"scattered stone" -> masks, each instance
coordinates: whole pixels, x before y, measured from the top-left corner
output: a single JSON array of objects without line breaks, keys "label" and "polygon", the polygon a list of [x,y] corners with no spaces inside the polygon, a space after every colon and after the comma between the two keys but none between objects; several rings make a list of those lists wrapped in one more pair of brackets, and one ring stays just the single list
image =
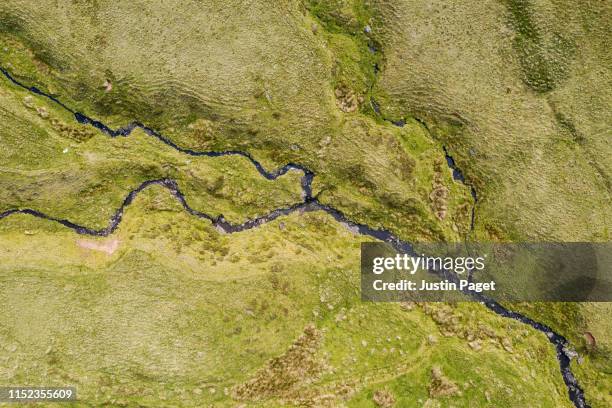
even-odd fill
[{"label": "scattered stone", "polygon": [[366,25],[364,28],[364,32],[368,34],[369,34],[373,31],[372,30],[370,25]]},{"label": "scattered stone", "polygon": [[64,153],[64,154],[68,153],[69,149],[68,147],[67,147],[63,149],[62,153]]},{"label": "scattered stone", "polygon": [[472,349],[476,351],[480,351],[482,349],[482,345],[480,341],[476,340],[468,342],[468,344]]},{"label": "scattered stone", "polygon": [[112,91],[113,88],[112,83],[110,80],[106,79],[104,83],[105,92],[109,92]]},{"label": "scattered stone", "polygon": [[438,341],[437,337],[435,335],[431,334],[427,336],[427,342],[431,345],[433,345],[437,343]]},{"label": "scattered stone", "polygon": [[513,349],[511,340],[508,338],[503,338],[501,341],[501,343],[503,347],[507,352],[512,353],[513,353],[514,350]]},{"label": "scattered stone", "polygon": [[45,107],[37,107],[36,110],[38,114],[41,118],[46,119],[49,117],[49,113]]},{"label": "scattered stone", "polygon": [[572,359],[572,360],[578,357],[578,353],[573,349],[566,346],[563,347],[563,351],[568,357],[568,358]]},{"label": "scattered stone", "polygon": [[396,401],[393,395],[389,390],[383,389],[385,390],[378,390],[374,393],[373,398],[374,403],[379,407],[384,408],[390,408],[394,406]]},{"label": "scattered stone", "polygon": [[314,34],[316,34],[318,31],[318,25],[315,23],[314,22],[311,26],[311,29]]},{"label": "scattered stone", "polygon": [[284,222],[280,222],[279,225],[279,229],[281,230],[285,230],[285,226],[286,227]]},{"label": "scattered stone", "polygon": [[34,109],[33,97],[30,94],[23,99],[23,105],[30,109]]},{"label": "scattered stone", "polygon": [[368,343],[366,340],[362,340],[361,343],[361,344],[363,347],[367,347]]}]

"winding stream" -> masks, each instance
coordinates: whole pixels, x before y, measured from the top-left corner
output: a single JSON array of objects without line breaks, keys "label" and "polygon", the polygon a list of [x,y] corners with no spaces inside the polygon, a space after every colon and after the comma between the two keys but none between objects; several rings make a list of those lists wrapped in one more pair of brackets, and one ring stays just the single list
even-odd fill
[{"label": "winding stream", "polygon": [[[473,205],[471,207],[470,231],[474,231],[475,221],[475,217],[476,207],[478,203],[478,195],[474,186],[466,181],[466,179],[462,172],[458,167],[454,159],[450,154],[446,146],[442,146],[447,164],[452,173],[453,180],[460,182],[470,189],[470,193],[474,201]],[[383,120],[392,124],[397,127],[404,127],[406,123],[405,119],[394,120],[388,119],[383,115],[379,104],[372,96],[370,99],[370,104],[374,112]],[[424,121],[416,119],[421,124],[422,124],[429,133],[431,132]],[[375,66],[375,73],[379,72],[377,66]]]},{"label": "winding stream", "polygon": [[[16,214],[25,214],[58,223],[80,234],[95,236],[107,236],[113,233],[121,223],[125,209],[129,206],[140,192],[151,186],[156,185],[166,188],[190,215],[209,221],[218,229],[226,233],[236,233],[254,228],[297,211],[323,211],[351,230],[361,235],[368,236],[389,243],[399,252],[414,254],[411,243],[402,240],[386,229],[376,229],[353,221],[338,209],[320,202],[317,197],[312,197],[312,184],[315,173],[300,164],[290,163],[274,171],[268,171],[247,152],[230,150],[217,152],[213,151],[196,151],[179,146],[159,133],[137,122],[133,122],[125,127],[114,130],[102,123],[76,111],[72,110],[55,97],[45,93],[36,87],[26,85],[17,80],[4,68],[0,67],[0,71],[9,81],[18,86],[50,100],[73,114],[79,123],[90,125],[100,130],[111,137],[128,136],[135,128],[140,128],[148,135],[154,137],[180,152],[193,156],[207,156],[214,157],[235,155],[247,158],[262,176],[269,180],[273,180],[292,170],[303,172],[301,183],[303,194],[303,201],[289,207],[276,209],[265,215],[239,224],[230,223],[221,216],[215,217],[192,208],[174,180],[165,178],[145,181],[127,195],[122,204],[111,217],[108,226],[99,230],[80,225],[66,219],[57,218],[33,209],[13,209],[0,213],[0,220]],[[576,408],[590,408],[585,399],[583,390],[571,371],[569,345],[567,339],[555,332],[549,327],[517,312],[509,310],[497,302],[479,293],[468,291],[466,293],[492,311],[501,316],[519,321],[546,335],[548,339],[555,347],[562,376],[568,392],[569,398]],[[450,157],[449,165],[456,167],[452,159],[447,153],[447,161]],[[472,186],[472,193],[475,199],[475,191]],[[431,271],[435,273],[444,273],[444,271]],[[398,127],[403,123],[396,123]],[[459,175],[461,170],[456,169]]]}]

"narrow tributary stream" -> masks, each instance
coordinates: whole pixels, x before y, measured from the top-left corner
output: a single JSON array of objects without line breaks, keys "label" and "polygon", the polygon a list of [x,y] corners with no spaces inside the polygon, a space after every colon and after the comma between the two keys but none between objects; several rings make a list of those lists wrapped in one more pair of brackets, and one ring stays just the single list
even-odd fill
[{"label": "narrow tributary stream", "polygon": [[[79,234],[97,236],[108,236],[116,230],[122,219],[125,210],[140,192],[153,185],[165,186],[189,214],[209,221],[217,228],[226,233],[235,233],[254,228],[297,211],[323,211],[356,233],[386,242],[393,246],[398,252],[415,254],[411,244],[402,240],[386,229],[375,229],[351,220],[339,210],[327,204],[321,203],[317,198],[312,196],[312,182],[315,176],[313,172],[300,164],[290,163],[274,171],[268,171],[247,152],[234,150],[222,151],[196,151],[181,147],[154,130],[138,122],[134,122],[125,127],[115,130],[100,122],[69,108],[58,99],[33,86],[28,86],[15,79],[5,68],[0,67],[0,72],[12,83],[31,92],[46,98],[72,113],[79,123],[91,125],[111,137],[127,137],[134,129],[139,128],[149,135],[182,153],[193,156],[207,156],[214,157],[235,155],[247,158],[262,176],[269,180],[273,180],[291,171],[299,171],[303,173],[301,184],[303,195],[303,201],[290,207],[275,209],[266,215],[252,219],[240,224],[234,224],[227,221],[221,216],[215,217],[199,211],[191,207],[175,181],[170,179],[159,179],[146,181],[130,192],[112,216],[107,227],[98,230],[77,224],[69,220],[57,218],[33,209],[13,209],[0,213],[0,220],[16,214],[25,214],[59,223]],[[585,399],[583,390],[579,385],[571,370],[569,344],[567,340],[547,326],[516,312],[509,310],[497,302],[479,293],[468,291],[466,293],[500,316],[517,320],[545,334],[549,340],[555,347],[562,377],[567,388],[570,399],[577,408],[590,408]],[[453,160],[452,165],[456,167]]]}]

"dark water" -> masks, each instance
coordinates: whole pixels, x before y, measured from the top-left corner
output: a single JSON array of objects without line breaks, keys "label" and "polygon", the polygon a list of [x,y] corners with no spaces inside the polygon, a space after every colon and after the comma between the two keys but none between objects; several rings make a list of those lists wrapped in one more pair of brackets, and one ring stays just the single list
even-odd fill
[{"label": "dark water", "polygon": [[[323,211],[353,231],[391,244],[399,252],[414,254],[413,246],[408,242],[402,240],[386,229],[377,229],[352,221],[341,211],[327,204],[320,203],[317,198],[312,196],[312,183],[315,176],[314,172],[299,164],[291,163],[269,172],[247,152],[230,150],[224,151],[196,151],[179,146],[159,133],[137,122],[133,122],[125,127],[114,130],[100,122],[69,108],[54,96],[45,93],[33,86],[28,86],[18,81],[5,69],[0,66],[0,70],[11,83],[47,98],[73,114],[79,123],[91,125],[111,137],[127,137],[135,128],[141,128],[146,134],[187,155],[216,157],[233,155],[247,158],[262,176],[269,180],[273,180],[290,171],[301,171],[303,175],[301,181],[304,200],[289,207],[276,209],[265,215],[237,224],[230,223],[221,216],[215,217],[192,208],[174,180],[170,179],[160,179],[145,181],[128,194],[121,205],[110,218],[107,227],[98,230],[77,224],[69,220],[57,218],[33,209],[13,209],[0,213],[0,220],[16,214],[25,214],[59,223],[79,234],[95,236],[107,236],[113,233],[121,223],[125,209],[129,206],[140,192],[151,186],[156,185],[166,188],[190,215],[209,221],[220,230],[230,234],[252,229],[297,211]],[[544,324],[537,322],[519,313],[509,310],[495,301],[477,292],[465,292],[490,310],[503,317],[519,321],[545,334],[556,350],[561,374],[566,385],[570,399],[577,408],[590,408],[585,400],[584,393],[573,374],[570,367],[569,343],[566,339]],[[445,150],[448,166],[455,171],[455,162]],[[380,113],[380,108],[372,98],[371,102],[375,112]],[[476,201],[476,192],[472,186],[472,195]],[[405,122],[394,123],[398,126],[403,126]],[[459,175],[463,178],[462,173],[457,169]]]},{"label": "dark water", "polygon": [[[478,203],[478,195],[474,186],[466,181],[466,179],[461,170],[456,164],[455,160],[450,154],[444,145],[443,148],[447,165],[451,170],[453,179],[460,182],[470,188],[470,193],[474,201],[471,209],[470,230],[473,231],[475,224],[475,218],[476,206]],[[381,112],[380,106],[374,98],[370,98],[371,105],[376,114],[383,120],[388,122],[398,127],[402,127],[406,125],[406,121],[403,119],[395,120],[391,120],[384,117]],[[374,71],[378,72],[376,67]],[[421,123],[425,125],[422,121],[418,121]]]}]

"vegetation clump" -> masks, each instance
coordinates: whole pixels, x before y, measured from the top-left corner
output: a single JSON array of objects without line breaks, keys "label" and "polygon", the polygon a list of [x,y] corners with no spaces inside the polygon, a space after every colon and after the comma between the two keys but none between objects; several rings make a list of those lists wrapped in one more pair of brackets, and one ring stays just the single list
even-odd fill
[{"label": "vegetation clump", "polygon": [[431,373],[431,382],[429,388],[429,395],[433,398],[454,396],[461,395],[461,392],[458,386],[444,375],[441,368],[436,366],[432,368]]},{"label": "vegetation clump", "polygon": [[233,389],[233,396],[238,399],[262,399],[274,396],[279,397],[293,390],[298,386],[311,382],[321,373],[323,365],[316,355],[317,349],[321,339],[321,333],[312,325],[308,325],[301,336],[295,341],[283,355],[273,359],[263,368],[256,373],[253,378]]},{"label": "vegetation clump", "polygon": [[374,394],[373,399],[374,403],[379,407],[384,408],[391,408],[395,406],[396,401],[394,395],[390,391],[385,389],[380,389],[382,390],[377,390]]},{"label": "vegetation clump", "polygon": [[511,25],[515,31],[514,45],[522,67],[525,83],[536,92],[543,93],[551,91],[563,80],[569,76],[569,66],[576,48],[573,42],[557,31],[547,32],[540,28],[534,14],[531,0],[504,0],[509,11]]}]

